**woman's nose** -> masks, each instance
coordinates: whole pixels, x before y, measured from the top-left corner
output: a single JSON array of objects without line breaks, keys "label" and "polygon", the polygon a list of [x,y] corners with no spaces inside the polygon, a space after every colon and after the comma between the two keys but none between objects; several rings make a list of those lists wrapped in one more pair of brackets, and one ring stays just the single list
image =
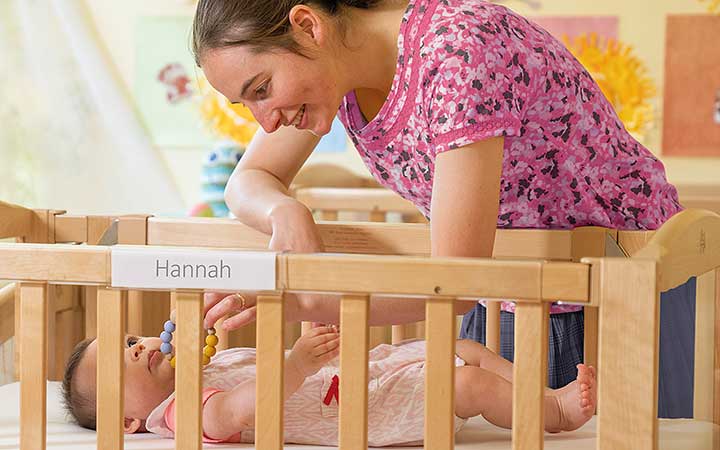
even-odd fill
[{"label": "woman's nose", "polygon": [[275,131],[282,125],[281,116],[278,110],[269,109],[256,109],[253,113],[256,119],[266,133],[271,133]]}]

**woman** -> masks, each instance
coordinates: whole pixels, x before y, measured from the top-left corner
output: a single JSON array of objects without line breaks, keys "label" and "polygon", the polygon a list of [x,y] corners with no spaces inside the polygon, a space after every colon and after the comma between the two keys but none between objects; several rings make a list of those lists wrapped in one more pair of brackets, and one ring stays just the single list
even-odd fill
[{"label": "woman", "polygon": [[[210,83],[231,101],[245,103],[261,126],[226,188],[226,202],[240,221],[271,235],[270,249],[308,252],[324,250],[309,210],[289,196],[287,188],[337,113],[374,178],[413,203],[430,219],[432,256],[491,257],[496,227],[562,229],[591,225],[622,229],[655,229],[680,209],[675,188],[667,182],[662,164],[627,132],[592,78],[563,45],[540,28],[504,7],[477,0],[343,1],[284,0],[275,2],[200,0],[195,19],[192,39],[195,57]],[[582,359],[583,314],[580,307],[557,305],[551,307],[549,385],[560,387],[577,377],[576,366]],[[423,301],[382,301],[371,304],[371,324],[401,323],[424,319]],[[338,323],[338,302],[312,297],[290,298],[288,318]],[[253,299],[239,306],[240,297],[209,296],[206,305],[210,324],[224,313],[251,308],[234,319],[233,327],[252,319]],[[462,335],[483,342],[485,307],[458,301],[456,309],[465,316]],[[512,303],[503,303],[502,355],[512,358]]]}]

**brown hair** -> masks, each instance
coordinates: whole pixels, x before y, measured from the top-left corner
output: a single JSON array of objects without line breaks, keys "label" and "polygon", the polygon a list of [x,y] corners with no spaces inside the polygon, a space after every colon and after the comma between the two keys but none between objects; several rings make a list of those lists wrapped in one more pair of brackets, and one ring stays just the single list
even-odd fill
[{"label": "brown hair", "polygon": [[77,382],[72,382],[78,367],[92,339],[86,339],[77,344],[67,362],[62,383],[62,388],[63,404],[66,410],[75,420],[80,426],[94,430],[96,429],[96,399],[90,396],[78,389]]},{"label": "brown hair", "polygon": [[283,49],[302,55],[301,49],[290,33],[289,13],[294,6],[304,4],[317,6],[325,13],[340,20],[340,29],[344,28],[342,24],[342,11],[347,7],[370,9],[383,0],[277,0],[273,1],[263,0],[200,0],[197,6],[192,29],[192,52],[199,67],[205,51],[236,46],[248,45],[251,50],[257,53],[278,49]]}]

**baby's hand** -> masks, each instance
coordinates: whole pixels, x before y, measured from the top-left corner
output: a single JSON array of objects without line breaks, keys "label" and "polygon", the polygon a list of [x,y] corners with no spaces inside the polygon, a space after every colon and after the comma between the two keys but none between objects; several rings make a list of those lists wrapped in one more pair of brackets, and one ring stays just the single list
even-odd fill
[{"label": "baby's hand", "polygon": [[287,363],[291,366],[294,366],[303,377],[307,377],[313,375],[319,371],[322,366],[334,358],[339,355],[339,348],[340,336],[335,326],[321,326],[312,329],[298,339],[294,345],[288,357]]}]

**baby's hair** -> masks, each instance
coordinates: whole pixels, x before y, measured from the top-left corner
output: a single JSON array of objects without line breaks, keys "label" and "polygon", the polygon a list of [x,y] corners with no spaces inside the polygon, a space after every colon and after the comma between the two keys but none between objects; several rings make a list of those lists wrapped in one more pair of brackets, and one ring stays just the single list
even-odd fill
[{"label": "baby's hair", "polygon": [[85,395],[78,387],[77,382],[73,382],[78,367],[92,339],[86,339],[77,344],[68,360],[66,364],[62,386],[63,405],[66,410],[81,427],[96,430],[96,398]]}]

